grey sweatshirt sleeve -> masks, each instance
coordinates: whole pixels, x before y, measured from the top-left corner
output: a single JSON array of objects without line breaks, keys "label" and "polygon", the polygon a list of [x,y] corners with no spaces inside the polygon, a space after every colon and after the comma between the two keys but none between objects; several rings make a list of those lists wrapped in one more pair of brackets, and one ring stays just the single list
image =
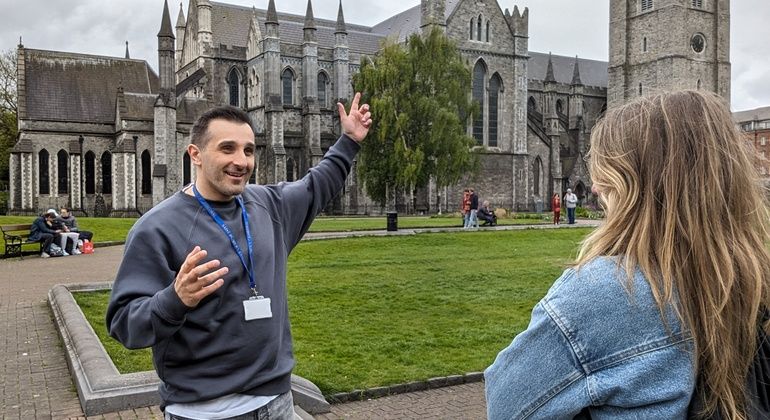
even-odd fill
[{"label": "grey sweatshirt sleeve", "polygon": [[150,347],[172,336],[183,324],[189,309],[178,297],[173,286],[177,268],[181,264],[174,255],[173,243],[157,227],[159,220],[150,220],[146,223],[138,224],[128,235],[123,259],[114,283],[106,317],[107,328],[111,336],[130,349]]},{"label": "grey sweatshirt sleeve", "polygon": [[312,223],[314,219],[335,196],[342,190],[345,180],[351,169],[354,157],[360,149],[360,145],[350,138],[343,134],[324,156],[320,163],[309,170],[307,174],[299,181],[290,183],[282,183],[277,186],[281,199],[283,226],[287,246],[290,251],[301,239]]}]

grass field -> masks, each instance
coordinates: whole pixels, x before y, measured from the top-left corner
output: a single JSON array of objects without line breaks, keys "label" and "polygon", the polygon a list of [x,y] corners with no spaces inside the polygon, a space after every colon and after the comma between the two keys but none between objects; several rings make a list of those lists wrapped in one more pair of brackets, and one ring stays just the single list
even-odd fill
[{"label": "grass field", "polygon": [[[297,363],[295,373],[315,382],[325,394],[368,388],[482,370],[494,360],[494,356],[528,325],[531,309],[575,256],[578,242],[588,233],[589,229],[558,229],[490,232],[425,234],[407,237],[354,238],[300,243],[291,255],[289,263],[289,302]],[[125,372],[153,369],[148,352],[125,352],[119,344],[106,337],[104,322],[107,294],[90,293],[75,296],[119,368]]]},{"label": "grass field", "polygon": [[[128,232],[135,222],[135,218],[90,218],[82,217],[77,219],[81,229],[94,232],[94,242],[105,242],[124,241]],[[328,232],[366,230],[381,230],[386,228],[386,217],[318,217],[310,227],[310,232]],[[461,227],[462,223],[460,217],[399,216],[398,221],[399,228]],[[507,218],[498,220],[501,225],[525,224],[540,224],[548,222],[537,215],[528,215],[524,218]],[[0,225],[11,224],[31,224],[35,218],[31,216],[0,216]],[[5,245],[4,241],[0,246],[0,254],[4,253]]]}]

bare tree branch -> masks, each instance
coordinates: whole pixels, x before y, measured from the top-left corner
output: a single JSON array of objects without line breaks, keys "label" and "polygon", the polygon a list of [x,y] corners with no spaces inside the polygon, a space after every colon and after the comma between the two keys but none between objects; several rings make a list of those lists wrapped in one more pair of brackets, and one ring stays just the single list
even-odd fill
[{"label": "bare tree branch", "polygon": [[15,114],[17,110],[17,86],[16,82],[17,58],[17,49],[10,49],[0,53],[0,111],[4,111],[11,112]]}]

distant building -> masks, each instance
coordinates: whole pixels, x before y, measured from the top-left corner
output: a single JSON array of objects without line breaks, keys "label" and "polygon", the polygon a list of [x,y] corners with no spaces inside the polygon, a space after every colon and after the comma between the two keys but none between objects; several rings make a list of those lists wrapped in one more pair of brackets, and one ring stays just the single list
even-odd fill
[{"label": "distant building", "polygon": [[729,55],[730,39],[730,0],[610,0],[609,107],[620,105],[636,97],[666,91],[685,89],[702,89],[715,92],[729,101],[731,72]]},{"label": "distant building", "polygon": [[747,140],[753,145],[757,155],[756,165],[761,176],[770,180],[770,106],[745,111],[735,112],[734,117],[738,123]]},{"label": "distant building", "polygon": [[[523,211],[550,206],[550,197],[571,187],[581,199],[590,198],[591,182],[584,159],[594,121],[607,109],[609,63],[529,51],[528,9],[503,10],[496,0],[427,0],[372,27],[346,23],[341,3],[335,20],[315,19],[310,0],[304,16],[278,13],[274,0],[264,10],[202,0],[190,0],[186,17],[180,9],[174,29],[166,3],[158,35],[159,77],[141,60],[118,58],[35,50],[19,46],[18,74],[20,135],[10,159],[10,213],[34,213],[63,204],[88,214],[129,215],[144,211],[196,178],[186,152],[192,122],[207,108],[227,103],[248,111],[256,128],[255,174],[250,182],[273,183],[298,179],[321,158],[340,133],[334,102],[352,97],[352,75],[359,71],[362,57],[376,55],[386,37],[403,41],[407,36],[438,27],[453,40],[472,71],[471,97],[480,104],[481,114],[466,127],[476,140],[481,154],[481,173],[457,186],[439,189],[433,184],[411,196],[402,193],[397,199],[398,211],[431,213],[458,210],[463,187],[471,186],[494,206]],[[729,0],[612,0],[610,90],[621,95],[643,80],[672,82],[671,87],[695,87],[696,75],[702,88],[729,92],[729,63],[724,56]],[[368,214],[382,211],[367,196],[354,168],[342,193],[325,210],[337,214]],[[706,44],[678,45],[684,30],[703,35]],[[647,36],[650,62],[635,47]]]}]

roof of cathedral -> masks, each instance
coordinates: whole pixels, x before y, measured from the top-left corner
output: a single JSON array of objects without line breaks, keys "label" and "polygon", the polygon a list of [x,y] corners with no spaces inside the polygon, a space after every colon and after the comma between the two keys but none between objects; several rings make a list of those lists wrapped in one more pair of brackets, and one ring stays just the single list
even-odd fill
[{"label": "roof of cathedral", "polygon": [[[246,47],[248,43],[248,34],[251,17],[255,9],[259,22],[261,31],[265,31],[266,10],[215,2],[211,2],[212,6],[212,22],[213,44],[217,46],[221,44],[232,47]],[[370,28],[360,25],[346,24],[346,28],[349,35],[348,44],[351,51],[366,54],[373,54],[379,50],[384,35],[372,32]],[[302,44],[303,40],[303,28],[305,24],[305,16],[283,13],[277,13],[279,24],[279,35],[282,42]],[[337,29],[337,20],[320,19],[316,17],[314,21],[317,30],[316,37],[319,46],[328,48],[332,48],[335,44],[335,33]]]},{"label": "roof of cathedral", "polygon": [[761,121],[766,120],[770,120],[770,106],[743,111],[734,112],[733,115],[736,121],[740,123],[754,121],[754,120]]},{"label": "roof of cathedral", "polygon": [[31,49],[24,48],[25,86],[30,88],[25,93],[27,118],[41,120],[98,123],[114,123],[118,88],[122,87],[125,92],[148,93],[158,93],[159,79],[146,61],[140,60],[62,52]]},{"label": "roof of cathedral", "polygon": [[[606,88],[608,85],[608,62],[579,58],[580,76],[583,85]],[[571,57],[555,55],[551,55],[554,75],[557,82],[568,85],[572,83],[574,72],[575,58]],[[545,80],[548,66],[549,54],[546,54],[529,51],[530,59],[528,65],[528,78],[531,80],[537,80],[541,81]]]},{"label": "roof of cathedral", "polygon": [[[127,120],[153,121],[155,117],[154,114],[154,106],[158,94],[124,93],[125,113],[120,114],[122,119]],[[204,99],[188,98],[181,98],[177,104],[176,121],[179,123],[194,123],[199,116],[212,107],[211,103]]]},{"label": "roof of cathedral", "polygon": [[[371,28],[372,32],[381,34],[384,36],[390,36],[398,34],[398,42],[404,41],[411,34],[419,31],[421,23],[421,5],[418,5],[391,17],[376,25]],[[458,4],[460,0],[448,0],[445,4],[444,14],[446,19],[450,16]]]}]

